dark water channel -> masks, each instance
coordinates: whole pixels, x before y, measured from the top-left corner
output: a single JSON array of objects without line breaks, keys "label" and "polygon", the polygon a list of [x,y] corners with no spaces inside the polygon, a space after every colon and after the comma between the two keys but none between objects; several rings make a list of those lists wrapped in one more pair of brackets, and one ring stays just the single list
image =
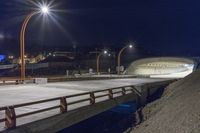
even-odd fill
[{"label": "dark water channel", "polygon": [[134,112],[136,111],[137,107],[136,103],[132,102],[128,102],[130,103],[125,103],[111,109],[81,122],[65,129],[57,133],[122,133],[128,129],[129,128],[133,126],[134,122]]}]

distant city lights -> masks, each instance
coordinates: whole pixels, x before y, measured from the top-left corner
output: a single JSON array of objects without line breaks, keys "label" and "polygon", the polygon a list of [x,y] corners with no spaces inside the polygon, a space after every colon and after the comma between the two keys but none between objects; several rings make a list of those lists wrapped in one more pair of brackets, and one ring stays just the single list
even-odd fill
[{"label": "distant city lights", "polygon": [[14,59],[14,56],[10,55],[9,57],[8,55],[8,59]]}]

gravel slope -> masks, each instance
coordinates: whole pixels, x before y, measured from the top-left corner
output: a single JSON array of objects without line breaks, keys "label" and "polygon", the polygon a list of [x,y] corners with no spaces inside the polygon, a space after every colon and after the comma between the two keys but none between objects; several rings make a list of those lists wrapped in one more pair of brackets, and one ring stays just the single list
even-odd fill
[{"label": "gravel slope", "polygon": [[144,115],[145,121],[130,132],[133,133],[200,133],[200,70],[198,70],[185,78],[173,83],[167,87],[162,97],[158,100],[146,106],[143,111]]}]

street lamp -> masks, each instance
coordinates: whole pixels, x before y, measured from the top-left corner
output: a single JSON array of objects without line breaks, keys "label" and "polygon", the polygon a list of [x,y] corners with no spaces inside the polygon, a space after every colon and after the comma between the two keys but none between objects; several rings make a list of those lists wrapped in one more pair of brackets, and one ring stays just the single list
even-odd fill
[{"label": "street lamp", "polygon": [[26,28],[30,20],[34,15],[39,14],[41,14],[39,13],[46,15],[44,14],[49,14],[49,7],[45,5],[44,5],[42,6],[41,6],[39,10],[34,11],[27,15],[24,22],[23,23],[21,30],[20,37],[20,51],[21,67],[21,81],[23,82],[25,79],[26,74],[25,71],[25,61],[24,57],[25,53],[25,36]]},{"label": "street lamp", "polygon": [[49,12],[49,8],[46,6],[42,6],[41,8],[41,12],[45,14],[48,14]]},{"label": "street lamp", "polygon": [[117,73],[120,74],[120,69],[121,63],[120,65],[121,59],[121,55],[124,50],[128,48],[133,48],[133,45],[131,44],[129,45],[127,45],[121,49],[118,55],[118,64]]},{"label": "street lamp", "polygon": [[107,52],[109,51],[105,50],[101,52],[100,52],[98,56],[97,57],[96,64],[97,66],[96,67],[98,76],[100,74],[99,71],[100,62],[99,64],[101,55],[105,55],[109,53]]}]

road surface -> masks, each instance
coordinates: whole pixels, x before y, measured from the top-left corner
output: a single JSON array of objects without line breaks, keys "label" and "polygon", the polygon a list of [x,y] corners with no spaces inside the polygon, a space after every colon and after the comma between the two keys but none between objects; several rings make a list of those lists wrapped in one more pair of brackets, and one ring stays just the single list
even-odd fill
[{"label": "road surface", "polygon": [[163,81],[167,79],[146,79],[139,78],[141,79],[135,78],[128,78],[126,79],[119,79],[103,80],[83,81],[60,82],[55,83],[51,83],[40,85],[33,84],[21,85],[0,86],[0,106],[11,105],[16,104],[38,100],[46,99],[56,97],[69,95],[79,93],[91,91],[99,90],[116,87],[131,85],[135,85],[160,81]]}]

